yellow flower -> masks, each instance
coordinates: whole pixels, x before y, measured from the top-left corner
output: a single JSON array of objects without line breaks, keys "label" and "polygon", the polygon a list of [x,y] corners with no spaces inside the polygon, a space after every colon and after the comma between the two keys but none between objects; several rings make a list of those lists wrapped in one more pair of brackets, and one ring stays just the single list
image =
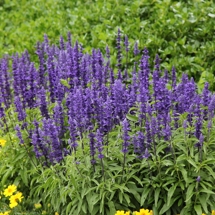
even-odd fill
[{"label": "yellow flower", "polygon": [[57,212],[55,212],[55,215],[59,215],[59,213]]},{"label": "yellow flower", "polygon": [[18,204],[16,201],[10,201],[9,207],[12,208],[16,207]]},{"label": "yellow flower", "polygon": [[0,139],[0,146],[4,147],[6,142],[6,140],[2,139]]},{"label": "yellow flower", "polygon": [[150,211],[147,209],[140,209],[140,211],[135,213],[135,215],[153,215],[153,211],[152,210]]},{"label": "yellow flower", "polygon": [[6,213],[5,211],[3,215],[9,215],[10,211],[6,211]]},{"label": "yellow flower", "polygon": [[6,197],[10,196],[16,191],[17,187],[14,185],[10,185],[4,190],[4,194]]},{"label": "yellow flower", "polygon": [[10,204],[9,207],[12,208],[16,207],[18,204],[18,202],[21,202],[23,197],[21,192],[20,192],[16,193],[16,194],[11,196],[9,200],[10,200]]},{"label": "yellow flower", "polygon": [[117,215],[130,215],[130,214],[129,210],[128,212],[121,211],[118,211],[114,214]]},{"label": "yellow flower", "polygon": [[212,215],[215,215],[215,210],[212,210]]},{"label": "yellow flower", "polygon": [[21,202],[23,197],[21,192],[17,192],[16,194],[10,197],[10,201],[14,201],[19,202],[17,201]]}]

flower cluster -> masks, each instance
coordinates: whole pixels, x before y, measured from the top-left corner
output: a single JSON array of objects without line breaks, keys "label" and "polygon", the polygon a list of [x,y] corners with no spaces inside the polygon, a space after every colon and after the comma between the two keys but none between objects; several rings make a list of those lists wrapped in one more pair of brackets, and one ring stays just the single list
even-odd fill
[{"label": "flower cluster", "polygon": [[7,212],[2,213],[4,212],[0,212],[0,215],[9,215],[10,213],[10,211],[5,211]]},{"label": "flower cluster", "polygon": [[[137,211],[133,212],[133,215],[153,215],[153,211],[152,210],[144,209],[140,209],[140,211]],[[126,212],[122,210],[118,211],[114,214],[117,215],[130,215],[130,212],[128,211]]]},{"label": "flower cluster", "polygon": [[135,211],[135,215],[153,215],[153,211],[152,210],[144,209],[140,209],[140,211],[139,212]]},{"label": "flower cluster", "polygon": [[9,201],[10,201],[9,207],[12,208],[16,207],[22,200],[23,197],[21,192],[18,192],[17,189],[16,185],[9,185],[4,191],[3,193],[5,197],[9,197]]},{"label": "flower cluster", "polygon": [[[153,215],[153,211],[148,209],[140,209],[139,213],[138,211],[133,212],[133,215]],[[117,210],[119,211],[116,211],[115,215],[130,215],[130,212],[128,211],[126,212],[122,210]],[[215,210],[212,210],[211,215],[215,215]],[[204,213],[202,213],[202,215],[207,215]]]}]

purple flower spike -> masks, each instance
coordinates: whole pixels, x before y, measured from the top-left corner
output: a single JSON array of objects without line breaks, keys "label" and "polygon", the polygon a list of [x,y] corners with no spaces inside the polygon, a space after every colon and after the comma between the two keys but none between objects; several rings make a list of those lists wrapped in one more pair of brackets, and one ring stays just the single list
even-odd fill
[{"label": "purple flower spike", "polygon": [[127,35],[126,34],[124,43],[126,51],[127,52],[129,52],[129,44]]},{"label": "purple flower spike", "polygon": [[172,67],[172,89],[175,89],[176,87],[176,72],[175,67]]},{"label": "purple flower spike", "polygon": [[199,175],[196,180],[198,183],[200,182],[201,178]]},{"label": "purple flower spike", "polygon": [[186,129],[187,127],[187,120],[184,120],[183,124],[183,128]]},{"label": "purple flower spike", "polygon": [[106,56],[109,60],[110,58],[110,51],[108,46],[106,46]]},{"label": "purple flower spike", "polygon": [[201,148],[203,144],[204,138],[204,137],[201,132],[199,139],[199,142],[195,144],[195,147]]},{"label": "purple flower spike", "polygon": [[150,153],[148,151],[148,147],[147,149],[146,147],[145,152],[143,156],[143,158],[148,159],[150,157]]},{"label": "purple flower spike", "polygon": [[120,29],[118,29],[117,40],[116,38],[117,48],[116,46],[117,50],[117,60],[118,74],[118,79],[119,79],[123,78],[121,76],[121,59],[122,61],[121,47],[120,42],[121,44],[121,34]]},{"label": "purple flower spike", "polygon": [[93,138],[95,138],[95,134],[92,132],[91,131],[89,135],[90,143],[89,141],[90,147],[90,152],[91,158],[92,156],[91,163],[92,165],[96,163],[95,157],[94,157],[96,153],[95,139]]},{"label": "purple flower spike", "polygon": [[139,54],[140,52],[139,48],[138,50],[138,44],[136,40],[134,47],[134,54],[135,56]]},{"label": "purple flower spike", "polygon": [[26,114],[22,106],[21,100],[20,100],[19,96],[16,96],[14,100],[15,105],[16,107],[16,111],[18,114],[18,119],[19,121],[23,121],[26,117]]},{"label": "purple flower spike", "polygon": [[215,103],[215,95],[213,95],[210,102],[208,106],[209,118],[210,119],[212,119],[214,117]]},{"label": "purple flower spike", "polygon": [[24,144],[24,142],[21,131],[20,127],[17,125],[16,124],[15,129],[17,133],[17,135],[20,141],[20,144]]}]

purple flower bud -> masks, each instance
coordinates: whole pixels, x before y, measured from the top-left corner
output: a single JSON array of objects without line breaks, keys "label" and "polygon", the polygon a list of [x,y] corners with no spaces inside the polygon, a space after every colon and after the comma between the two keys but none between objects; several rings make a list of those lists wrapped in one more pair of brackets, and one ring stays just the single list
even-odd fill
[{"label": "purple flower bud", "polygon": [[175,89],[176,85],[176,72],[175,67],[172,67],[172,89]]},{"label": "purple flower bud", "polygon": [[139,43],[135,42],[134,49],[134,54],[135,56],[139,54],[140,52],[138,48],[138,44]]},{"label": "purple flower bud", "polygon": [[110,51],[108,46],[106,46],[106,55],[109,60],[110,57]]},{"label": "purple flower bud", "polygon": [[209,117],[210,119],[214,117],[215,103],[215,95],[213,95],[210,102],[208,106]]},{"label": "purple flower bud", "polygon": [[20,141],[20,144],[24,144],[24,142],[21,131],[20,127],[17,125],[16,124],[15,129],[17,133],[17,135]]},{"label": "purple flower bud", "polygon": [[199,175],[196,180],[198,183],[200,182],[201,178]]},{"label": "purple flower bud", "polygon": [[148,151],[148,147],[147,149],[146,147],[145,152],[143,156],[143,158],[148,159],[150,157],[150,153]]},{"label": "purple flower bud", "polygon": [[19,96],[16,96],[14,100],[15,105],[16,107],[16,111],[18,114],[18,119],[19,121],[23,121],[26,117],[26,115],[25,111],[23,107]]},{"label": "purple flower bud", "polygon": [[187,120],[184,120],[183,124],[183,128],[186,129],[187,127]]},{"label": "purple flower bud", "polygon": [[201,148],[203,144],[204,138],[204,137],[201,132],[199,139],[199,142],[195,144],[195,147]]},{"label": "purple flower bud", "polygon": [[65,48],[64,40],[62,36],[60,36],[60,49],[62,50],[66,49]]},{"label": "purple flower bud", "polygon": [[39,97],[40,101],[39,100],[40,108],[42,116],[46,117],[47,120],[49,117],[48,109],[47,109],[46,94],[45,89],[42,87],[39,93]]}]

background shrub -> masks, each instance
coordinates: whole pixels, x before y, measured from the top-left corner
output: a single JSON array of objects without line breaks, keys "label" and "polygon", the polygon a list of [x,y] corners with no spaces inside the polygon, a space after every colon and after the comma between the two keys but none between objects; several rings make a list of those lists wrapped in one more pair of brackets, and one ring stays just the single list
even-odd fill
[{"label": "background shrub", "polygon": [[[12,55],[16,52],[21,52],[27,49],[32,54],[37,41],[42,41],[43,35],[47,34],[51,41],[56,44],[61,33],[64,38],[69,30],[72,34],[75,42],[77,40],[85,46],[85,51],[88,52],[93,48],[100,48],[104,54],[105,44],[109,44],[113,53],[115,44],[114,38],[118,27],[129,37],[132,46],[137,39],[141,48],[147,47],[153,60],[156,54],[159,54],[162,60],[161,65],[162,68],[170,69],[174,65],[177,69],[177,74],[180,75],[184,72],[192,75],[202,89],[206,79],[213,90],[214,86],[214,73],[215,67],[213,63],[215,46],[214,30],[215,6],[213,1],[182,1],[164,0],[166,1],[112,0],[108,1],[102,0],[96,0],[58,1],[49,0],[45,2],[41,0],[34,0],[17,2],[17,1],[2,0],[0,4],[0,10],[1,14],[0,21],[0,56],[7,53]],[[31,56],[35,59],[37,57]]]}]

